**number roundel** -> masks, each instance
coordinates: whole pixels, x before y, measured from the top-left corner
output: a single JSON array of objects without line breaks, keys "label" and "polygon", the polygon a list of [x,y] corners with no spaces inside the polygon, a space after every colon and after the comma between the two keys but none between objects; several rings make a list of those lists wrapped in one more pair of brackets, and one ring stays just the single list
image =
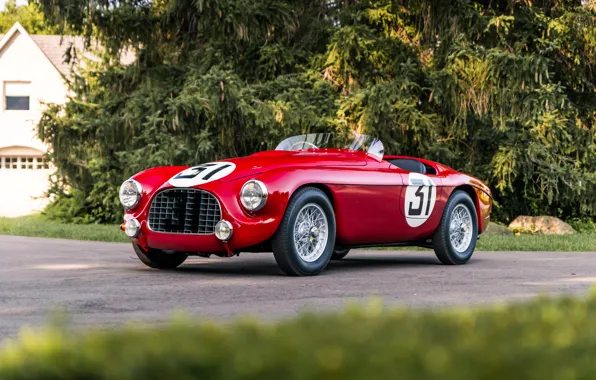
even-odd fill
[{"label": "number roundel", "polygon": [[235,169],[235,164],[231,162],[211,162],[189,168],[177,174],[169,180],[170,184],[176,187],[190,187],[203,184],[220,179],[232,173]]},{"label": "number roundel", "polygon": [[433,211],[436,201],[436,184],[428,176],[418,173],[410,173],[408,179],[408,184],[405,195],[405,214],[408,225],[412,227],[419,227],[427,221]]}]

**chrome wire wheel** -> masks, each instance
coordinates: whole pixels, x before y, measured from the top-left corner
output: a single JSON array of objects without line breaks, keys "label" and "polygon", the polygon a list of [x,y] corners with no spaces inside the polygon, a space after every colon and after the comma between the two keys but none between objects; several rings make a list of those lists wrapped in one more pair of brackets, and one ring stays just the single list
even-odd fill
[{"label": "chrome wire wheel", "polygon": [[308,203],[300,209],[295,221],[293,231],[293,240],[296,251],[301,259],[306,262],[313,262],[319,259],[324,252],[327,245],[329,230],[328,222],[325,213],[321,207],[314,203]]},{"label": "chrome wire wheel", "polygon": [[473,231],[473,226],[472,215],[469,209],[466,205],[459,203],[453,210],[449,226],[449,239],[454,250],[458,253],[464,253],[469,247],[472,241]]}]

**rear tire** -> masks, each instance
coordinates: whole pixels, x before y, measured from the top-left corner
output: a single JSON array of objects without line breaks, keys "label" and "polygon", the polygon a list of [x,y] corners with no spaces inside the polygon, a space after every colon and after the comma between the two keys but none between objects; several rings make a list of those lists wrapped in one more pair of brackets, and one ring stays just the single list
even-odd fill
[{"label": "rear tire", "polygon": [[476,247],[478,232],[478,224],[476,208],[472,199],[466,192],[458,190],[453,192],[446,205],[443,214],[440,224],[433,236],[433,246],[437,257],[444,265],[459,265],[467,263],[470,259]]},{"label": "rear tire", "polygon": [[306,187],[297,191],[290,199],[283,218],[272,240],[272,246],[275,259],[278,265],[287,275],[297,276],[317,275],[325,269],[333,252],[336,234],[336,228],[334,211],[331,203],[325,194],[319,189],[312,187]]},{"label": "rear tire", "polygon": [[334,250],[332,256],[331,255],[331,260],[340,260],[344,258],[350,251],[349,247],[348,249],[344,249]]},{"label": "rear tire", "polygon": [[146,251],[142,249],[139,245],[133,242],[133,248],[138,257],[143,263],[149,267],[157,269],[173,269],[179,266],[186,260],[188,256],[187,254],[178,252],[169,254],[157,249],[150,248]]}]

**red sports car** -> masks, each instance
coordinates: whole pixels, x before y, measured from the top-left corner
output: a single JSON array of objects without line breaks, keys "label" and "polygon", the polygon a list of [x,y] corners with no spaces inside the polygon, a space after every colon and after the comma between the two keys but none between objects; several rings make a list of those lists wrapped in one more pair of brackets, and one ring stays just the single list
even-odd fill
[{"label": "red sports car", "polygon": [[249,156],[212,162],[190,167],[169,166],[153,168],[140,172],[123,183],[120,190],[120,201],[126,209],[122,228],[131,239],[135,251],[141,261],[151,268],[172,269],[183,263],[189,255],[208,256],[232,256],[244,252],[272,252],[280,268],[288,275],[315,275],[324,270],[330,260],[343,258],[351,248],[381,246],[420,246],[433,248],[439,260],[445,264],[465,264],[472,256],[478,236],[488,227],[492,205],[492,196],[489,188],[480,180],[430,160],[400,156],[385,156],[382,142],[367,135],[357,135],[347,138],[331,134],[316,133],[290,137],[281,142],[275,150],[256,153]]}]

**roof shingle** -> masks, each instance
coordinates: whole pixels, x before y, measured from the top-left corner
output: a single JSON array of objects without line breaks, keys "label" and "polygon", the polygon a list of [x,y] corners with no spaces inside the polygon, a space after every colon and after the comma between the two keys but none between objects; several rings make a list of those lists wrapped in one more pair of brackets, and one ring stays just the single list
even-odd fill
[{"label": "roof shingle", "polygon": [[[79,53],[81,53],[90,58],[94,56],[87,50],[85,50],[84,42],[84,38],[79,36],[42,35],[33,35],[29,34],[29,36],[36,44],[46,56],[53,65],[64,75],[68,76],[70,72],[70,68],[69,64],[65,62],[67,50],[72,44]],[[134,55],[127,52],[122,55],[122,64],[130,64],[134,59]],[[5,34],[0,34],[0,42],[3,38]]]},{"label": "roof shingle", "polygon": [[84,50],[84,41],[82,37],[63,36],[53,35],[29,35],[48,58],[55,67],[62,73],[66,75],[70,72],[69,64],[64,62],[66,50],[72,45],[78,50]]}]

